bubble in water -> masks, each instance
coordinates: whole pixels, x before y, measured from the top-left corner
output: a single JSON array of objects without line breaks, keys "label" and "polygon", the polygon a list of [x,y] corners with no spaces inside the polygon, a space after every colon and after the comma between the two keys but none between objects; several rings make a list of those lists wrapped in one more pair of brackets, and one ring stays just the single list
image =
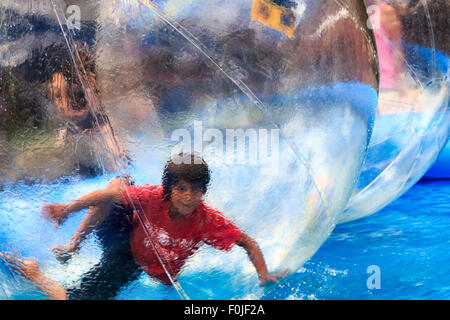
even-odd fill
[{"label": "bubble in water", "polygon": [[[77,284],[77,278],[62,276],[73,271],[79,277],[99,261],[99,245],[93,238],[67,266],[58,264],[49,249],[55,245],[68,242],[81,220],[80,216],[73,217],[57,232],[39,217],[39,207],[45,202],[66,202],[105,185],[116,172],[131,174],[138,184],[148,183],[159,184],[165,163],[171,155],[184,151],[201,153],[212,170],[212,180],[204,202],[223,213],[259,243],[270,271],[295,270],[311,257],[333,230],[337,216],[345,207],[357,180],[371,134],[377,102],[378,78],[377,59],[373,35],[367,27],[366,9],[360,1],[275,1],[269,0],[195,1],[107,1],[81,6],[81,28],[69,30],[65,22],[67,13],[63,3],[54,0],[49,7],[29,11],[25,6],[2,1],[3,52],[2,59],[2,99],[3,106],[2,141],[5,160],[2,169],[3,197],[1,246],[44,261],[43,267],[56,278],[65,280],[67,286]],[[202,247],[187,263],[178,278],[177,291],[192,298],[240,298],[260,296],[265,289],[259,287],[256,273],[244,250],[237,248],[228,253]],[[143,275],[134,288],[128,288],[120,294],[129,298],[142,297],[140,289],[145,288],[146,297],[159,298],[173,295]]]},{"label": "bubble in water", "polygon": [[448,86],[449,46],[443,28],[446,22],[449,3],[438,1],[365,1],[368,7],[373,9],[372,20],[378,49],[380,69],[380,87],[378,108],[373,133],[358,185],[346,209],[338,218],[341,223],[366,216],[376,212],[404,193],[422,177],[436,160],[447,141],[450,128]]}]

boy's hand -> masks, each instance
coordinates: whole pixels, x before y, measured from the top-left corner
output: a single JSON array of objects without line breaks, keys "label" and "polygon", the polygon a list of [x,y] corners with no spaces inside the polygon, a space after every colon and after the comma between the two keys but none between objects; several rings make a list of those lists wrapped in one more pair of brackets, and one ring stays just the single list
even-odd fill
[{"label": "boy's hand", "polygon": [[49,220],[55,222],[55,227],[57,227],[64,222],[64,221],[67,217],[66,213],[65,212],[65,205],[61,204],[49,204],[42,206],[41,213],[41,215],[47,220]]},{"label": "boy's hand", "polygon": [[285,277],[288,272],[288,269],[286,269],[281,272],[273,274],[268,273],[266,274],[260,275],[259,278],[260,282],[259,282],[261,286],[265,285],[269,283],[279,283],[278,277],[279,278]]},{"label": "boy's hand", "polygon": [[56,259],[61,263],[63,264],[70,260],[76,250],[77,249],[73,248],[69,245],[69,246],[64,245],[60,245],[52,248],[51,250],[55,255]]}]

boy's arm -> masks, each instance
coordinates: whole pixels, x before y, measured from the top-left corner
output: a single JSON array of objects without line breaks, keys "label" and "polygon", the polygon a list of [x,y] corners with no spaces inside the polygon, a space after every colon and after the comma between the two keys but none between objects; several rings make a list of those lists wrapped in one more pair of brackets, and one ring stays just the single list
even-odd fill
[{"label": "boy's arm", "polygon": [[56,256],[59,261],[63,263],[70,259],[73,253],[77,252],[79,249],[81,244],[91,232],[101,224],[102,224],[111,211],[113,204],[107,204],[103,205],[98,205],[94,207],[90,207],[88,213],[79,226],[75,234],[71,239],[68,244],[55,246],[52,250]]},{"label": "boy's arm", "polygon": [[71,202],[67,204],[50,204],[42,206],[42,213],[45,218],[54,221],[58,227],[63,221],[67,219],[72,212],[76,212],[87,208],[93,206],[101,206],[114,203],[118,204],[122,204],[122,198],[120,194],[120,188],[106,188],[106,189],[94,191]]},{"label": "boy's arm", "polygon": [[124,203],[121,194],[122,188],[130,185],[129,181],[126,177],[123,181],[119,178],[115,178],[105,189],[95,191],[84,196],[66,205],[61,205],[61,210],[62,214],[56,215],[57,225],[63,221],[71,212],[75,212],[89,207],[89,210],[85,217],[79,226],[74,236],[73,236],[68,244],[54,247],[52,250],[55,254],[60,262],[64,262],[71,258],[72,254],[78,251],[81,244],[91,232],[101,224],[102,224],[111,211],[114,205],[120,205]]},{"label": "boy's arm", "polygon": [[246,251],[257,272],[261,286],[269,282],[274,282],[279,283],[278,278],[285,276],[287,273],[287,269],[282,272],[274,274],[269,274],[267,267],[263,254],[258,245],[256,241],[246,234],[242,233],[241,237],[236,244],[244,248]]}]

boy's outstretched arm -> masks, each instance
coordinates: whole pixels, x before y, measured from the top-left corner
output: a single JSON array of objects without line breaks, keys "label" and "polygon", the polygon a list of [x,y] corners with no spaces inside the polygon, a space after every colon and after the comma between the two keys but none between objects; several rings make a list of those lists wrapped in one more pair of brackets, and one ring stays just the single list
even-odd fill
[{"label": "boy's outstretched arm", "polygon": [[104,189],[94,191],[75,200],[67,204],[48,204],[43,206],[41,212],[45,219],[54,221],[57,227],[68,218],[71,213],[85,209],[89,207],[102,206],[113,203],[118,204],[122,203],[122,198],[120,194],[121,190],[121,182],[120,178],[116,178]]},{"label": "boy's outstretched arm", "polygon": [[242,233],[241,237],[236,244],[244,248],[246,251],[251,261],[255,267],[258,275],[259,280],[261,285],[271,282],[279,283],[278,279],[286,275],[288,271],[287,269],[282,272],[273,274],[269,273],[267,267],[263,254],[258,245],[256,241],[246,234]]},{"label": "boy's outstretched arm", "polygon": [[51,249],[59,261],[64,263],[78,250],[81,244],[92,231],[100,225],[104,221],[111,211],[114,205],[118,205],[122,203],[121,190],[122,186],[129,186],[129,182],[127,179],[115,178],[105,189],[92,192],[66,205],[48,205],[43,207],[43,213],[46,218],[56,221],[57,226],[63,222],[68,217],[71,212],[75,212],[89,207],[89,211],[68,244],[64,245],[59,245]]},{"label": "boy's outstretched arm", "polygon": [[90,207],[88,212],[83,220],[77,229],[75,235],[71,239],[68,244],[64,245],[59,245],[52,248],[52,250],[56,256],[59,261],[63,263],[70,259],[73,253],[77,252],[79,249],[81,244],[91,232],[103,222],[109,214],[112,208],[113,204],[105,204],[103,205],[98,205],[94,207]]}]

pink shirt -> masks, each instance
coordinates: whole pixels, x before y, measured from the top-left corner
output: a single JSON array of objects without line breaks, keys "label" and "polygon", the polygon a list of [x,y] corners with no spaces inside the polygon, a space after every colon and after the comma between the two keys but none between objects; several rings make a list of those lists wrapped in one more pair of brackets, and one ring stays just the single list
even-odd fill
[{"label": "pink shirt", "polygon": [[380,25],[380,28],[374,30],[374,31],[379,59],[380,77],[380,88],[393,89],[396,85],[396,79],[401,71],[398,63],[400,51],[396,53],[396,48],[395,44],[389,38],[389,34],[388,30],[384,27]]}]

